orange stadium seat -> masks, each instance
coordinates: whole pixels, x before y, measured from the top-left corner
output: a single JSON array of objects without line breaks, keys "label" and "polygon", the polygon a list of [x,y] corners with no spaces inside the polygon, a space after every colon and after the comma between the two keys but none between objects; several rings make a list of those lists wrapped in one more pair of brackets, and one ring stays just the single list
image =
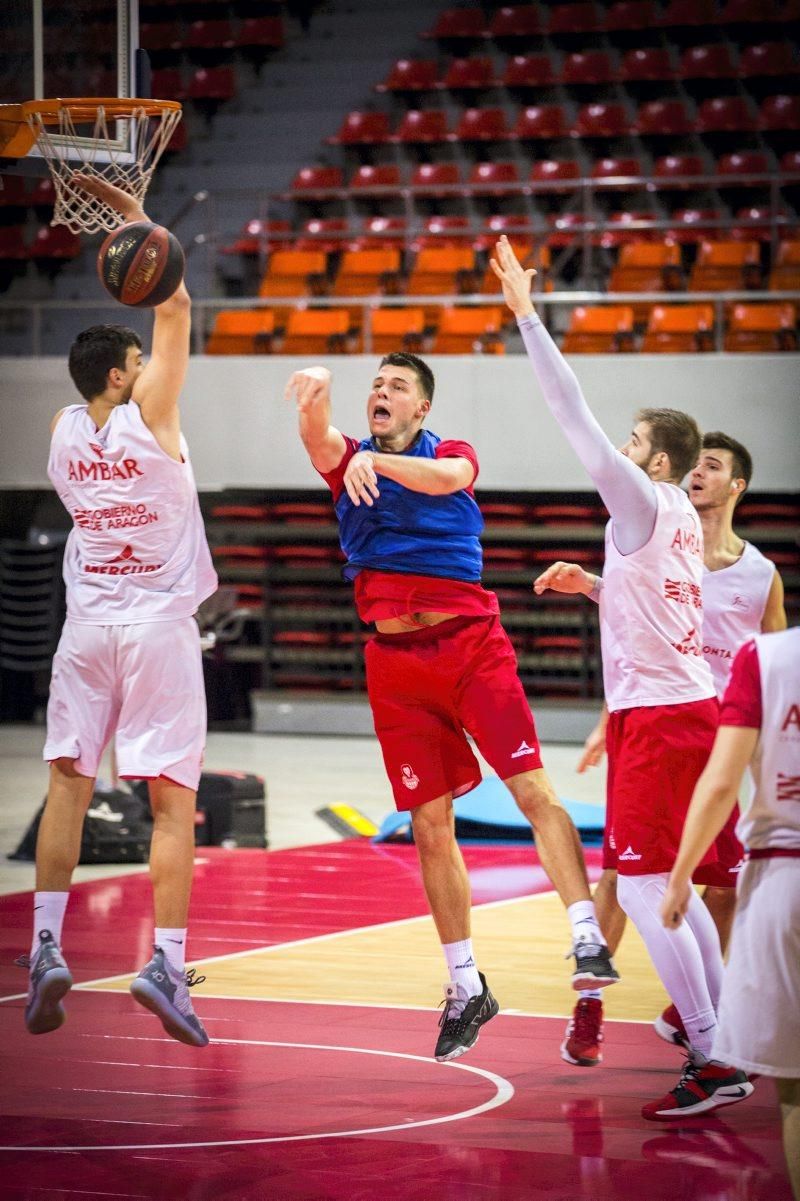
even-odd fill
[{"label": "orange stadium seat", "polygon": [[351,296],[379,294],[388,290],[397,279],[400,268],[401,255],[399,250],[386,248],[345,251],[333,288],[333,296]]},{"label": "orange stadium seat", "polygon": [[474,270],[474,252],[470,246],[446,246],[442,247],[423,247],[418,254],[408,281],[407,290],[409,295],[444,295],[457,291],[457,275],[463,271],[470,272]]},{"label": "orange stadium seat", "polygon": [[505,353],[500,334],[504,311],[499,306],[463,307],[447,306],[442,311],[432,348],[432,353],[455,354],[482,352],[487,353]]},{"label": "orange stadium seat", "polygon": [[347,310],[341,309],[317,309],[293,310],[289,316],[286,329],[286,335],[281,349],[284,354],[314,354],[341,353],[346,350],[346,337],[350,328],[350,316]]},{"label": "orange stadium seat", "polygon": [[267,270],[259,288],[259,295],[263,297],[301,297],[319,293],[321,283],[325,277],[327,257],[322,250],[284,250],[275,252],[269,259]]},{"label": "orange stadium seat", "polygon": [[696,259],[690,275],[689,291],[721,291],[742,289],[760,281],[760,251],[757,241],[702,241],[699,246]]},{"label": "orange stadium seat", "polygon": [[686,304],[682,305],[655,305],[651,311],[641,348],[643,353],[693,353],[713,349],[714,311],[712,304]]},{"label": "orange stadium seat", "polygon": [[220,311],[216,316],[214,326],[205,348],[205,353],[209,355],[244,355],[271,352],[276,322],[274,313],[268,309],[248,310],[237,309]]},{"label": "orange stadium seat", "polygon": [[595,307],[579,306],[572,310],[569,328],[563,340],[562,349],[565,354],[576,353],[606,353],[634,350],[633,335],[634,313],[632,307],[616,305],[603,305]]},{"label": "orange stadium seat", "polygon": [[421,308],[413,307],[377,308],[370,311],[371,331],[371,348],[374,353],[386,354],[396,350],[420,351],[426,324],[425,311]]},{"label": "orange stadium seat", "polygon": [[793,304],[756,304],[736,303],[731,310],[729,325],[724,340],[724,350],[731,352],[756,352],[795,351],[798,345],[796,328],[797,318],[796,309]]},{"label": "orange stadium seat", "polygon": [[617,263],[612,270],[608,284],[608,292],[647,291],[663,291],[665,286],[665,274],[672,283],[680,272],[681,254],[679,245],[672,241],[649,241],[645,242],[632,242],[621,246]]},{"label": "orange stadium seat", "polygon": [[800,290],[800,241],[785,241],[780,243],[769,278],[769,291],[783,291]]}]

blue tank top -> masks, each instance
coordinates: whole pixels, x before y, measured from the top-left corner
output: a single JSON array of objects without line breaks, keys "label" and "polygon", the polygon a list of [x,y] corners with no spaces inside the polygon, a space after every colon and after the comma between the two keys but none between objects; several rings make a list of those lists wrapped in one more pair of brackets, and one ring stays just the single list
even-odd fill
[{"label": "blue tank top", "polygon": [[[484,523],[477,502],[465,489],[441,497],[414,491],[391,479],[379,477],[379,495],[372,507],[362,504],[355,507],[344,489],[335,506],[340,530],[340,543],[348,560],[342,575],[352,581],[363,569],[438,577],[479,583],[482,566],[482,550],[479,539]],[[422,430],[412,446],[402,453],[407,456],[435,459],[435,450],[442,439],[427,430]],[[359,442],[358,451],[369,450],[379,453],[379,448],[370,437]]]}]

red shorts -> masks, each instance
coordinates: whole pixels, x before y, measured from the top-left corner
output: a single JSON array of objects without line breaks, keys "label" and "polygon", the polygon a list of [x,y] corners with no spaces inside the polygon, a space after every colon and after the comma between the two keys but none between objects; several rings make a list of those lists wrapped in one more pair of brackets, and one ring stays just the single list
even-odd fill
[{"label": "red shorts", "polygon": [[466,736],[471,734],[481,753],[502,780],[542,766],[534,720],[517,671],[516,655],[498,617],[482,618],[460,617],[417,631],[393,635],[376,635],[365,645],[367,688],[376,731],[398,810],[407,810],[448,793],[458,796],[475,787],[481,780],[481,768]]},{"label": "red shorts", "polygon": [[744,848],[736,836],[735,828],[739,818],[739,808],[737,803],[730,816],[715,842],[718,861],[698,868],[693,875],[693,881],[697,884],[736,889],[739,872],[744,863]]},{"label": "red shorts", "polygon": [[[617,869],[622,876],[669,872],[675,861],[685,818],[694,787],[708,760],[718,724],[719,705],[715,697],[701,701],[624,710],[610,715],[606,737],[608,758],[606,823],[603,866]],[[700,867],[717,862],[717,850],[713,845],[701,861]]]}]

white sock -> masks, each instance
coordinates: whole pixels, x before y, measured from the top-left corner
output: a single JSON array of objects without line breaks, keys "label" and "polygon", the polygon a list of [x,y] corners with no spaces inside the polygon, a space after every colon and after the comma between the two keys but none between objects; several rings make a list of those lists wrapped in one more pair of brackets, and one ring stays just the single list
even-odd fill
[{"label": "white sock", "polygon": [[465,1000],[480,994],[482,990],[482,986],[474,959],[471,939],[465,940],[443,945],[450,981],[454,982],[463,988],[466,994]]},{"label": "white sock", "polygon": [[161,949],[171,966],[178,972],[182,974],[185,969],[186,951],[185,953],[187,929],[155,927],[154,944]]},{"label": "white sock", "polygon": [[60,947],[64,917],[70,892],[36,891],[34,894],[33,931],[31,955],[31,961],[39,948],[39,934],[43,931],[50,931],[56,944]]},{"label": "white sock", "polygon": [[644,942],[663,985],[679,1012],[693,1051],[704,1057],[709,1057],[716,1024],[716,1017],[709,984],[721,975],[722,965],[718,939],[715,949],[711,940],[701,946],[689,921],[684,921],[677,930],[669,930],[664,927],[660,915],[660,905],[666,890],[667,873],[636,876],[619,876],[617,889],[619,903],[634,923]]},{"label": "white sock", "polygon": [[567,914],[571,925],[573,941],[578,942],[583,941],[605,946],[605,940],[602,934],[597,918],[593,900],[576,901],[567,907]]},{"label": "white sock", "polygon": [[596,989],[592,989],[590,990],[579,990],[579,997],[582,999],[593,999],[602,1000],[602,990]]}]

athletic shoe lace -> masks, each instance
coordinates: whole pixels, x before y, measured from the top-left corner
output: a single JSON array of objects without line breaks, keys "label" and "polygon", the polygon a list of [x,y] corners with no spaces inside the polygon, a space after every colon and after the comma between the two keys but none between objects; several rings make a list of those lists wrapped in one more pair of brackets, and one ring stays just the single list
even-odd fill
[{"label": "athletic shoe lace", "polygon": [[439,1005],[444,1007],[438,1024],[443,1033],[449,1036],[459,1036],[464,1033],[468,1023],[465,1018],[466,1011],[466,1007],[458,1014],[454,1017],[448,1017],[452,1005],[452,1001],[446,997]]}]

